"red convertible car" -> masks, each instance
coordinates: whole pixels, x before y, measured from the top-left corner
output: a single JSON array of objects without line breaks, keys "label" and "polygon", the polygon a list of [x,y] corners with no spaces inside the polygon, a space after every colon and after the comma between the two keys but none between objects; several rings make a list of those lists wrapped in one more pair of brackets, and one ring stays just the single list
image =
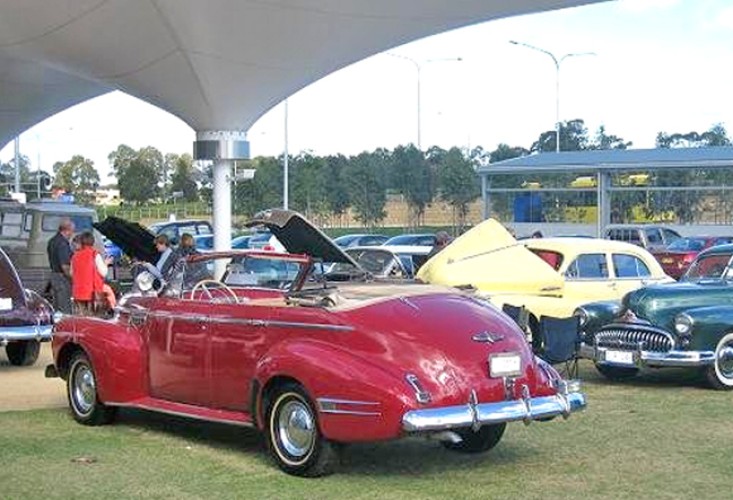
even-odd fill
[{"label": "red convertible car", "polygon": [[546,420],[585,408],[585,400],[576,383],[562,380],[553,368],[535,358],[517,326],[492,306],[461,291],[429,285],[389,282],[348,282],[336,288],[316,280],[314,261],[355,263],[319,231],[293,212],[269,211],[259,218],[293,254],[243,250],[192,255],[176,264],[167,281],[159,283],[145,272],[136,277],[136,290],[121,300],[114,318],[66,317],[54,326],[54,364],[47,367],[47,375],[65,378],[72,416],[83,425],[110,423],[118,407],[133,407],[206,420],[255,427],[265,434],[271,455],[282,470],[301,476],[318,476],[330,471],[336,459],[337,443],[386,440],[412,435],[428,436],[442,441],[447,448],[463,452],[485,452],[499,443],[508,422]]}]

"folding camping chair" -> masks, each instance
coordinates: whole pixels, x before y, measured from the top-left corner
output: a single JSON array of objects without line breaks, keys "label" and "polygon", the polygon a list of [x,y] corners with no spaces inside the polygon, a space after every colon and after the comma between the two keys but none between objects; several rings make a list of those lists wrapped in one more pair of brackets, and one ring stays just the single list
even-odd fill
[{"label": "folding camping chair", "polygon": [[529,331],[529,313],[527,309],[523,306],[516,306],[509,304],[504,304],[502,307],[502,311],[507,315],[514,320],[514,321],[525,334],[526,335]]},{"label": "folding camping chair", "polygon": [[537,354],[542,359],[553,365],[564,364],[566,369],[564,374],[567,378],[576,378],[578,374],[578,358],[580,342],[579,319],[575,316],[564,318],[560,318],[548,316],[541,316],[539,322],[539,329],[541,344]]}]

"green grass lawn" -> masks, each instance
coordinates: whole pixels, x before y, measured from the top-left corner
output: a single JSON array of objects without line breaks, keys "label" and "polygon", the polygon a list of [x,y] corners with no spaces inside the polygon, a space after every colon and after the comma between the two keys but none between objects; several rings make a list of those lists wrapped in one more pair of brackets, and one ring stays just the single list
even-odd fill
[{"label": "green grass lawn", "polygon": [[631,383],[612,383],[600,378],[589,363],[580,364],[589,403],[588,410],[569,419],[529,425],[511,424],[499,446],[487,454],[475,456],[460,455],[444,450],[438,443],[417,439],[346,447],[338,473],[321,479],[301,479],[285,475],[271,463],[256,431],[199,422],[135,411],[122,411],[115,425],[94,428],[77,425],[64,409],[0,413],[0,498],[164,498],[168,499],[217,498],[349,498],[412,499],[435,498],[731,498],[733,494],[733,394],[706,389],[702,380],[679,370],[651,372]]}]

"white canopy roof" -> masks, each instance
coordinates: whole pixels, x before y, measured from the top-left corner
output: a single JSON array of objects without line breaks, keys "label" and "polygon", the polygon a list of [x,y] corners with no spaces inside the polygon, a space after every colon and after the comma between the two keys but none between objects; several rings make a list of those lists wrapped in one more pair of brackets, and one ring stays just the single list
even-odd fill
[{"label": "white canopy roof", "polygon": [[591,3],[597,0],[342,0],[3,0],[0,4],[0,147],[30,126],[70,106],[117,88],[154,104],[180,117],[196,130],[247,130],[262,114],[295,91],[344,66],[394,46],[447,30],[500,17]]}]

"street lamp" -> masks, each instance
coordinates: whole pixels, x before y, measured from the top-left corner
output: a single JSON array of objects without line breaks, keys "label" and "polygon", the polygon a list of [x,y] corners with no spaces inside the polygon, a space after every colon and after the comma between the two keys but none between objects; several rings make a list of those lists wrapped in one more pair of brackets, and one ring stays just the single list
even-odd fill
[{"label": "street lamp", "polygon": [[569,57],[582,56],[595,56],[595,52],[568,53],[562,56],[558,59],[554,54],[546,50],[526,43],[510,40],[509,43],[525,47],[545,54],[551,57],[556,69],[556,152],[560,152],[560,131],[561,127],[560,118],[560,66],[563,61]]},{"label": "street lamp", "polygon": [[284,141],[283,164],[283,210],[289,210],[289,165],[288,134],[288,99],[285,99],[284,104]]},{"label": "street lamp", "polygon": [[458,62],[462,61],[462,57],[430,59],[418,62],[418,61],[410,57],[398,54],[387,52],[386,54],[393,57],[405,60],[413,64],[416,70],[417,78],[417,146],[420,151],[422,151],[421,142],[421,73],[422,65],[434,62],[442,62],[453,61]]}]

